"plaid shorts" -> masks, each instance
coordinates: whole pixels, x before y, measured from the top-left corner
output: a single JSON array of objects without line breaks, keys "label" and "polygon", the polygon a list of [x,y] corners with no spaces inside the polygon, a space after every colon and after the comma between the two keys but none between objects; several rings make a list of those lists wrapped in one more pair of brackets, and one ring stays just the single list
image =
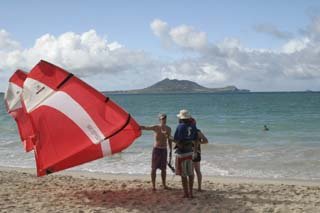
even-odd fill
[{"label": "plaid shorts", "polygon": [[194,175],[193,168],[192,153],[187,153],[185,154],[177,154],[176,157],[176,175],[179,175],[183,177],[189,176],[193,176]]}]

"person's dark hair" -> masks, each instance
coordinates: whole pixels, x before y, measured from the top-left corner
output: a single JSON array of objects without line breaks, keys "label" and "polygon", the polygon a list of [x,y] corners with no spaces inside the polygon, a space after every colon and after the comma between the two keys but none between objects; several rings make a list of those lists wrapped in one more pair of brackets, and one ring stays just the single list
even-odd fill
[{"label": "person's dark hair", "polygon": [[160,120],[168,118],[167,117],[167,115],[163,113],[160,113],[158,116],[158,117]]},{"label": "person's dark hair", "polygon": [[179,123],[191,124],[190,123],[190,119],[179,119]]},{"label": "person's dark hair", "polygon": [[196,120],[195,119],[191,117],[190,119],[190,123],[196,125]]}]

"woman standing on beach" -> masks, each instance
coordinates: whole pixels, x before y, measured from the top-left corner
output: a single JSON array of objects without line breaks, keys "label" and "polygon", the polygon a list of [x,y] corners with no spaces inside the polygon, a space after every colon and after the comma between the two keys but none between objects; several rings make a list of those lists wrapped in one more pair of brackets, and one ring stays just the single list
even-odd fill
[{"label": "woman standing on beach", "polygon": [[198,191],[202,191],[201,184],[202,186],[202,174],[200,169],[201,153],[201,144],[207,144],[208,142],[208,141],[204,134],[199,130],[197,130],[197,142],[198,140],[197,146],[195,146],[193,147],[197,153],[196,157],[194,158],[193,159],[193,166],[197,176],[198,187]]}]

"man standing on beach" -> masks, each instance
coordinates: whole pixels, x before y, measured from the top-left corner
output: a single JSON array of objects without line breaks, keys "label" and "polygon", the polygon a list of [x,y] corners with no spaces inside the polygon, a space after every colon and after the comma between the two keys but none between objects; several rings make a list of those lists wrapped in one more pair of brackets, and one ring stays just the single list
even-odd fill
[{"label": "man standing on beach", "polygon": [[156,181],[156,170],[159,169],[161,170],[161,174],[163,187],[165,189],[169,189],[166,184],[166,179],[167,157],[167,143],[169,147],[169,161],[171,164],[172,152],[172,141],[168,138],[171,138],[171,129],[170,127],[166,125],[166,121],[167,117],[166,114],[159,114],[158,119],[159,117],[160,124],[152,126],[140,126],[142,130],[150,130],[154,131],[155,135],[155,140],[152,155],[152,165],[151,176],[153,188],[154,192],[156,189],[155,185]]},{"label": "man standing on beach", "polygon": [[193,143],[196,148],[198,144],[197,141],[197,130],[196,125],[191,122],[191,116],[187,110],[182,109],[177,116],[179,119],[179,125],[178,125],[174,135],[174,141],[177,145],[176,156],[176,175],[181,175],[182,184],[184,192],[184,197],[188,197],[193,198],[193,186],[194,180],[193,163],[192,159],[197,157],[196,149],[193,149]]}]

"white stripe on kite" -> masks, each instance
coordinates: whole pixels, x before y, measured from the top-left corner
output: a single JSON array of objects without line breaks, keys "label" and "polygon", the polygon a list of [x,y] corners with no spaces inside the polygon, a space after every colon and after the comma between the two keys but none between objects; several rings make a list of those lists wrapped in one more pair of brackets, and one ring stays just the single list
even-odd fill
[{"label": "white stripe on kite", "polygon": [[112,154],[111,148],[110,145],[110,140],[108,139],[101,142],[101,147],[103,155],[104,156],[111,156]]},{"label": "white stripe on kite", "polygon": [[39,105],[37,106],[45,105],[53,108],[57,110],[65,115],[70,119],[89,137],[92,142],[92,143],[97,144],[103,141],[105,137],[87,112],[83,109],[81,105],[76,102],[73,98],[66,93],[61,91],[57,91]]},{"label": "white stripe on kite", "polygon": [[42,102],[52,94],[55,92],[55,91],[46,85],[34,79],[30,78],[26,78],[23,85],[23,92],[22,96],[26,109],[27,112],[29,113],[38,107],[41,103]]},{"label": "white stripe on kite", "polygon": [[13,82],[9,82],[8,88],[5,94],[4,98],[7,103],[9,112],[13,111],[22,107],[21,102],[21,96],[22,88],[14,83]]}]

